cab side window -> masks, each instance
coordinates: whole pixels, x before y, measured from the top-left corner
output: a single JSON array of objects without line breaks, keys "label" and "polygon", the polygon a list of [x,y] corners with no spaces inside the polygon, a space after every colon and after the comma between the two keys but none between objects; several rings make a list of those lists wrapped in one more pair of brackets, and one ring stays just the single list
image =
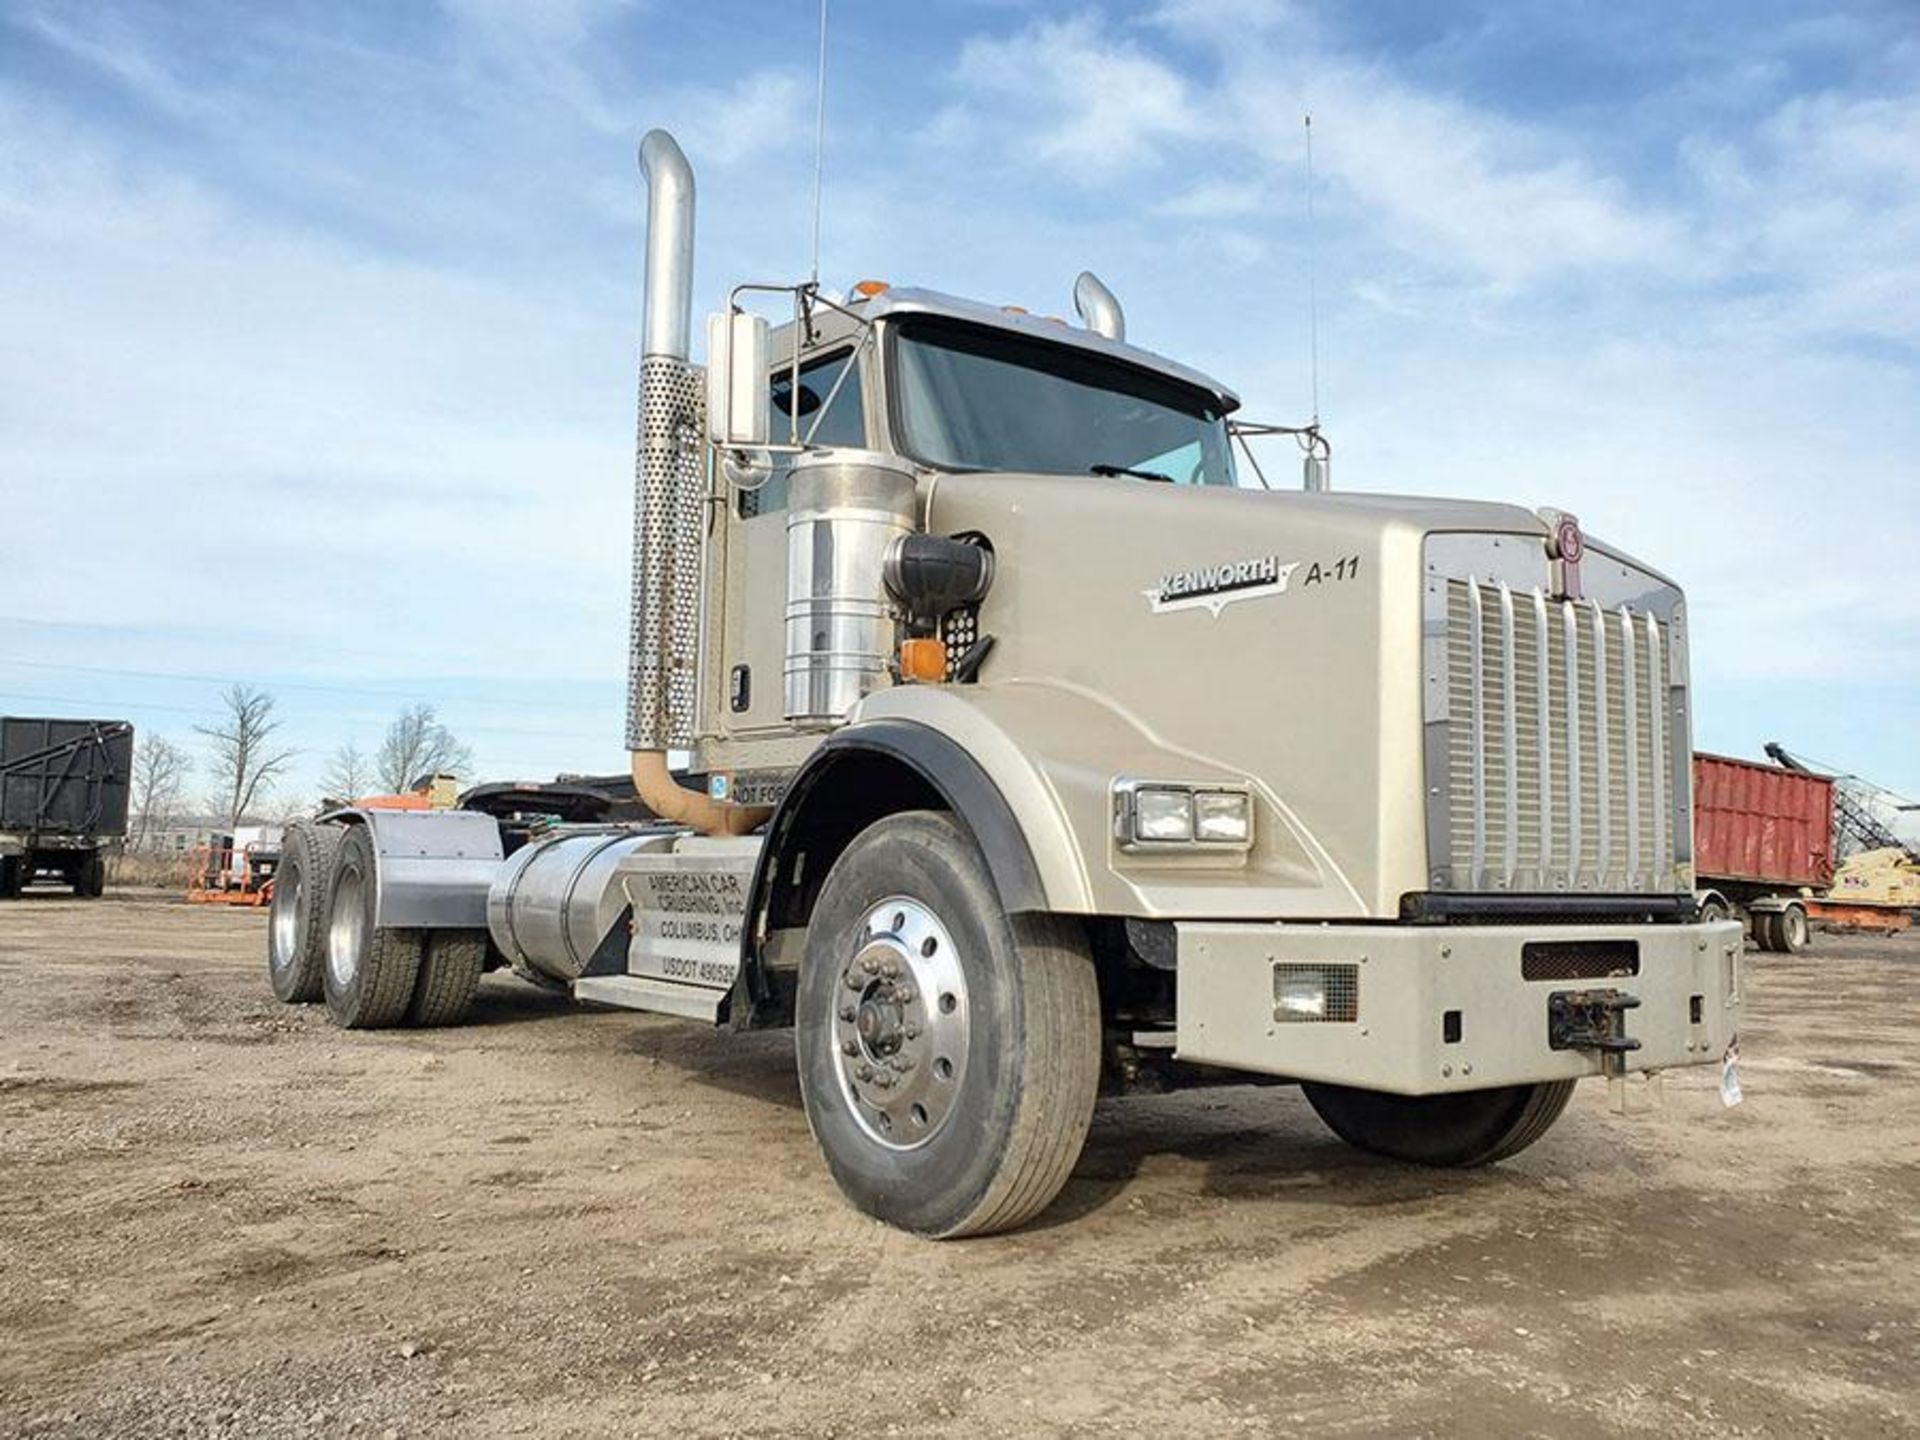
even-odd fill
[{"label": "cab side window", "polygon": [[[801,441],[823,446],[864,447],[867,442],[859,373],[847,373],[855,358],[850,349],[803,365],[800,370],[797,409],[798,431]],[[772,476],[756,490],[738,492],[739,513],[742,519],[786,509],[788,505],[790,456],[775,455]],[[788,440],[795,411],[793,373],[789,365],[773,371],[770,381],[772,418],[771,439],[781,444]]]}]

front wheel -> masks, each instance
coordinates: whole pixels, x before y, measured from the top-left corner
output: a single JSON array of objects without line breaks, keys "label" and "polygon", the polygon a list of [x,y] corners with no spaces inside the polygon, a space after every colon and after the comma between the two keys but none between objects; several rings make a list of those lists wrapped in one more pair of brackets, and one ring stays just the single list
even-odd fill
[{"label": "front wheel", "polygon": [[909,811],[883,820],[861,833],[832,866],[809,924],[796,1012],[800,1087],[809,1123],[837,1184],[856,1207],[902,1229],[933,1237],[952,1238],[1011,1229],[1038,1215],[1060,1191],[1080,1153],[1090,1122],[1100,1070],[1100,1007],[1094,969],[1083,931],[1062,917],[1007,917],[978,848],[949,814]]},{"label": "front wheel", "polygon": [[1572,1093],[1573,1080],[1429,1096],[1411,1097],[1330,1084],[1303,1082],[1302,1091],[1317,1114],[1342,1140],[1360,1149],[1406,1162],[1439,1167],[1475,1167],[1507,1158],[1537,1141],[1559,1117]]}]

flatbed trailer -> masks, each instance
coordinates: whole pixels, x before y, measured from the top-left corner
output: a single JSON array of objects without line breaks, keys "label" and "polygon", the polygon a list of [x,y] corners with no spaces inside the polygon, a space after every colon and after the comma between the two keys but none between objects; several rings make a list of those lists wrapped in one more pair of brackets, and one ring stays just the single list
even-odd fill
[{"label": "flatbed trailer", "polygon": [[48,878],[69,885],[80,897],[98,897],[105,887],[105,852],[126,836],[132,779],[133,727],[126,722],[52,717],[0,717],[0,899],[14,898],[29,884]]}]

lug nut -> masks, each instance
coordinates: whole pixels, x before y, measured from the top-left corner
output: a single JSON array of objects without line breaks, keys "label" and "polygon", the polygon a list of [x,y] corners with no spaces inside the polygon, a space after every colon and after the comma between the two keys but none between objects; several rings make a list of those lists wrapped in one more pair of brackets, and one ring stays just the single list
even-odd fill
[{"label": "lug nut", "polygon": [[919,1038],[920,1033],[920,1029],[917,1025],[907,1024],[904,1028],[905,1039],[912,1040]]},{"label": "lug nut", "polygon": [[891,1061],[893,1069],[903,1074],[912,1070],[916,1063],[912,1057],[903,1055],[897,1055]]},{"label": "lug nut", "polygon": [[881,1072],[873,1075],[871,1081],[875,1088],[886,1089],[891,1088],[894,1082],[893,1077],[887,1073]]},{"label": "lug nut", "polygon": [[857,1079],[863,1082],[871,1081],[874,1077],[874,1069],[869,1065],[864,1063],[856,1067],[855,1075]]},{"label": "lug nut", "polygon": [[839,1013],[839,1018],[846,1023],[854,1023],[857,1019],[858,1012],[856,1007],[850,1004],[843,1007]]},{"label": "lug nut", "polygon": [[841,1049],[842,1053],[849,1057],[857,1056],[859,1052],[859,1047],[857,1042],[853,1040],[847,1040],[842,1042]]},{"label": "lug nut", "polygon": [[914,998],[914,991],[910,985],[902,985],[895,988],[893,998],[900,1004],[909,1004]]},{"label": "lug nut", "polygon": [[845,978],[846,985],[851,989],[857,991],[864,989],[864,981],[850,968]]}]

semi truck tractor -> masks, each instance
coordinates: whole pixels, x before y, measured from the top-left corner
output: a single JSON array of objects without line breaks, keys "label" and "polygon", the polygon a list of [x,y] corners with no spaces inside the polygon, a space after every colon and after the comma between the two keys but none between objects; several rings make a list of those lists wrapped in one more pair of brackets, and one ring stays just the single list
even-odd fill
[{"label": "semi truck tractor", "polygon": [[127,722],[54,717],[0,717],[0,900],[17,897],[28,884],[49,879],[66,885],[81,898],[97,898],[104,892],[106,851],[125,840],[131,796],[134,730]]},{"label": "semi truck tractor", "polygon": [[832,1176],[854,1206],[908,1231],[943,1238],[1003,1230],[1039,1214],[1074,1168],[1099,1092],[1196,1075],[1293,1081],[1339,1138],[1398,1161],[1468,1167],[1512,1156],[1552,1126],[1579,1079],[1721,1061],[1738,1028],[1739,927],[1698,920],[1691,860],[1687,611],[1677,585],[1553,511],[1382,494],[1260,489],[1236,461],[1238,397],[1216,379],[1129,342],[1121,302],[1090,273],[1073,286],[1079,324],[875,280],[834,298],[813,284],[738,287],[708,325],[705,369],[691,361],[694,174],[673,138],[656,129],[639,146],[647,197],[626,745],[640,820],[586,824],[511,805],[420,814],[347,807],[287,832],[271,912],[268,969],[281,999],[320,1000],[342,1026],[450,1023],[492,965],[579,998],[738,1030],[791,1026],[807,1119]]}]

